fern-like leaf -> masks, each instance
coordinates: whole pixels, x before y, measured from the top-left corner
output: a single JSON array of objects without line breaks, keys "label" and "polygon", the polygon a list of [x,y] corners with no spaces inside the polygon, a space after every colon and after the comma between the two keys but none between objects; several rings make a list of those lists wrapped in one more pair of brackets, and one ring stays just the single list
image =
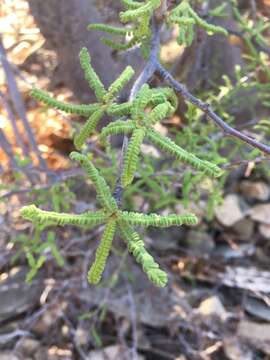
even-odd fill
[{"label": "fern-like leaf", "polygon": [[83,126],[78,135],[75,136],[74,141],[75,147],[79,150],[83,146],[87,139],[95,130],[105,111],[101,106],[97,111],[92,114],[91,116]]},{"label": "fern-like leaf", "polygon": [[85,77],[89,84],[90,88],[94,91],[97,98],[100,102],[102,102],[106,94],[106,90],[105,90],[104,86],[93,68],[91,64],[91,59],[87,49],[85,47],[81,49],[80,54],[80,60],[81,66],[84,71]]},{"label": "fern-like leaf", "polygon": [[124,162],[123,172],[121,181],[122,181],[123,188],[124,187],[128,186],[133,180],[135,171],[136,171],[139,158],[140,148],[145,136],[145,129],[143,128],[137,128],[133,133],[129,143],[127,151],[125,155]]},{"label": "fern-like leaf", "polygon": [[131,33],[133,31],[129,28],[120,28],[113,26],[108,25],[99,23],[95,24],[92,24],[88,25],[87,29],[90,30],[94,30],[101,31],[105,32],[109,34],[122,35],[126,35]]},{"label": "fern-like leaf", "polygon": [[90,284],[97,284],[100,282],[106,263],[108,257],[111,249],[112,243],[116,229],[116,221],[110,221],[106,226],[102,238],[95,255],[95,260],[90,269],[88,273],[88,280]]},{"label": "fern-like leaf", "polygon": [[104,142],[107,137],[109,136],[121,134],[125,134],[125,135],[129,134],[136,129],[133,121],[131,120],[123,121],[125,120],[118,120],[109,124],[105,127],[103,128],[101,132],[100,137],[101,142]]},{"label": "fern-like leaf", "polygon": [[112,104],[107,110],[107,114],[110,116],[127,116],[130,114],[132,106],[132,102],[125,102],[127,103],[117,104]]},{"label": "fern-like leaf", "polygon": [[147,251],[144,246],[144,244],[137,233],[130,228],[130,226],[122,221],[118,222],[120,228],[121,234],[123,238],[127,243],[129,252],[132,253],[138,263],[142,265],[143,270],[146,274],[150,281],[159,287],[165,287],[168,280],[167,275],[164,271],[160,269],[158,264],[156,263],[154,259]]},{"label": "fern-like leaf", "polygon": [[218,177],[222,175],[222,170],[216,165],[209,162],[205,160],[200,159],[193,154],[188,152],[177,145],[170,139],[161,135],[153,130],[151,129],[147,131],[146,135],[149,139],[151,141],[162,150],[173,156],[179,160],[191,165],[196,169],[199,170],[212,177]]},{"label": "fern-like leaf", "polygon": [[136,20],[136,19],[145,15],[149,15],[156,9],[160,6],[161,2],[161,0],[149,0],[144,4],[136,9],[126,10],[128,11],[122,12],[120,14],[120,18],[123,23],[127,23],[127,22]]},{"label": "fern-like leaf", "polygon": [[144,84],[139,91],[134,101],[133,100],[133,105],[131,113],[132,114],[132,118],[136,120],[140,120],[144,119],[145,115],[145,110],[147,106],[151,100],[151,90],[148,84]]},{"label": "fern-like leaf", "polygon": [[67,113],[80,115],[85,116],[89,116],[99,108],[99,104],[94,104],[86,105],[84,104],[80,105],[74,104],[70,104],[54,99],[46,92],[35,88],[31,90],[31,96],[37,100],[42,102],[47,105],[65,112]]},{"label": "fern-like leaf", "polygon": [[171,116],[174,112],[175,110],[170,104],[168,101],[165,102],[156,106],[150,113],[146,118],[146,121],[145,121],[147,125],[153,125],[158,122],[159,122],[167,117]]},{"label": "fern-like leaf", "polygon": [[107,217],[103,211],[97,211],[94,213],[90,213],[90,212],[82,214],[77,215],[73,214],[60,213],[49,211],[45,211],[38,208],[34,205],[30,205],[22,208],[20,212],[21,216],[26,219],[34,223],[46,226],[53,225],[58,225],[62,226],[67,225],[74,225],[80,227],[90,227],[101,224],[105,222]]},{"label": "fern-like leaf", "polygon": [[158,227],[183,226],[181,225],[195,225],[199,222],[196,216],[192,214],[184,215],[178,215],[174,214],[165,216],[154,214],[149,214],[149,215],[133,212],[122,211],[119,216],[127,223],[131,225],[147,227],[149,226]]},{"label": "fern-like leaf", "polygon": [[125,43],[118,43],[110,39],[106,38],[102,38],[100,39],[102,43],[110,47],[115,50],[120,51],[124,51],[128,50],[132,48],[136,45],[138,44],[139,40],[135,37],[132,38],[132,39]]},{"label": "fern-like leaf", "polygon": [[115,97],[115,95],[117,95],[131,79],[133,76],[135,72],[131,66],[127,66],[125,70],[122,73],[110,86],[108,90],[108,94],[106,96],[106,100],[108,101]]},{"label": "fern-like leaf", "polygon": [[178,105],[178,99],[173,89],[172,89],[168,87],[163,87],[165,88],[161,88],[151,89],[152,94],[151,95],[151,99],[150,104],[154,106],[155,106],[164,102],[169,101],[172,107],[176,110]]},{"label": "fern-like leaf", "polygon": [[142,6],[142,3],[137,1],[129,0],[121,0],[124,6],[125,6],[129,9],[137,9]]},{"label": "fern-like leaf", "polygon": [[99,173],[99,172],[90,160],[86,156],[81,154],[77,152],[73,152],[69,155],[71,159],[80,162],[80,163],[87,173],[94,185],[97,193],[97,197],[102,207],[103,207],[110,212],[114,212],[118,210],[117,204],[111,193],[110,189],[103,177]]},{"label": "fern-like leaf", "polygon": [[198,26],[199,26],[204,29],[208,32],[213,33],[217,33],[222,34],[225,36],[229,35],[228,34],[228,31],[224,28],[223,27],[214,25],[207,22],[200,17],[199,16],[190,6],[189,9],[190,14],[196,22]]}]

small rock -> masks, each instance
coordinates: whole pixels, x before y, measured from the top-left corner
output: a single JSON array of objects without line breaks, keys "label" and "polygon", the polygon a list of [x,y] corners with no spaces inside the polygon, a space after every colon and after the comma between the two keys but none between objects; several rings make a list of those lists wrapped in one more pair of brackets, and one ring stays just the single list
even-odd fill
[{"label": "small rock", "polygon": [[253,182],[246,180],[241,182],[240,186],[240,190],[244,196],[248,199],[252,199],[262,201],[266,201],[269,199],[270,195],[270,187],[266,183],[261,181]]},{"label": "small rock", "polygon": [[223,204],[215,209],[215,214],[217,219],[223,226],[230,227],[234,225],[236,223],[244,218],[248,212],[248,207],[246,203],[240,198],[236,195],[234,194],[230,194],[225,197]]},{"label": "small rock", "polygon": [[[127,359],[127,352],[122,346],[118,345],[114,345],[108,347],[101,350],[91,351],[86,359],[91,360],[115,360],[115,359],[119,360],[123,360]],[[144,359],[140,355],[136,358],[138,358],[138,360],[142,360]]]},{"label": "small rock", "polygon": [[247,360],[251,360],[253,359],[253,355],[251,350],[241,342],[241,340],[236,337],[231,337],[229,338],[225,338],[223,342],[224,351],[229,360],[239,360],[243,359]]},{"label": "small rock", "polygon": [[192,230],[188,232],[188,233],[186,241],[188,246],[193,250],[196,252],[206,254],[210,253],[214,248],[215,244],[211,236],[205,232],[195,231],[197,230]]},{"label": "small rock", "polygon": [[159,159],[161,155],[160,154],[160,153],[154,146],[146,144],[142,144],[141,147],[141,151],[144,155],[148,155],[153,157],[154,158]]},{"label": "small rock", "polygon": [[162,251],[171,250],[176,250],[179,246],[179,240],[181,243],[181,239],[185,239],[185,232],[183,228],[176,228],[172,227],[168,229],[161,229],[149,228],[149,230],[147,230],[147,234],[149,238],[148,240],[152,247],[156,250]]},{"label": "small rock", "polygon": [[25,279],[28,269],[26,268],[13,268],[7,275],[7,277],[0,282],[0,321],[3,321],[7,319],[12,316],[28,311],[38,303],[39,299],[42,289],[41,272],[37,275],[32,284],[26,284]]},{"label": "small rock", "polygon": [[248,340],[252,345],[266,353],[268,355],[270,355],[270,325],[268,324],[261,323],[257,323],[245,320],[242,320],[238,326],[238,335],[243,338]]},{"label": "small rock", "polygon": [[75,340],[78,345],[83,346],[87,345],[89,341],[89,331],[86,331],[88,330],[81,328],[83,327],[79,327],[76,329],[75,336]]},{"label": "small rock", "polygon": [[253,221],[250,219],[247,218],[243,219],[234,224],[233,229],[233,230],[240,238],[240,240],[250,240],[253,234],[255,225]]},{"label": "small rock", "polygon": [[226,320],[228,318],[228,314],[221,301],[217,296],[212,296],[214,297],[210,297],[203,301],[201,303],[198,309],[198,311],[201,315],[206,316],[216,315],[222,319],[222,320]]},{"label": "small rock", "polygon": [[18,350],[24,354],[24,355],[29,356],[33,355],[38,349],[40,347],[40,343],[36,340],[31,338],[22,338],[19,345]]},{"label": "small rock", "polygon": [[53,307],[52,308],[48,308],[46,312],[42,315],[34,325],[33,327],[33,331],[37,333],[39,335],[43,335],[49,332],[50,328],[52,328],[62,315],[63,311],[66,307],[66,303],[62,302],[64,303],[59,303]]},{"label": "small rock", "polygon": [[252,220],[265,224],[270,225],[270,203],[266,203],[268,204],[264,204],[258,205],[254,207],[250,210],[249,214],[252,219]]},{"label": "small rock", "polygon": [[259,227],[259,232],[265,239],[270,240],[270,225],[266,224],[260,224]]},{"label": "small rock", "polygon": [[0,360],[20,360],[19,357],[15,356],[12,352],[0,352]]}]

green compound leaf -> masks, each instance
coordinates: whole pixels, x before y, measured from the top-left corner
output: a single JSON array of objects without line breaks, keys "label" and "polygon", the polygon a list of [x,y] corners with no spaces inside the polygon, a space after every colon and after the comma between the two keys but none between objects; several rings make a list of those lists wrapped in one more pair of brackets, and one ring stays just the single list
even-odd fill
[{"label": "green compound leaf", "polygon": [[85,78],[88,82],[91,89],[94,91],[97,98],[100,102],[102,102],[106,94],[106,90],[105,90],[104,86],[93,68],[91,64],[91,59],[87,49],[85,47],[81,49],[80,54],[80,61],[82,69],[84,70]]},{"label": "green compound leaf", "polygon": [[169,102],[164,102],[164,103],[157,105],[150,113],[146,118],[145,123],[148,125],[153,125],[158,122],[159,122],[167,117],[171,116],[174,113],[175,109],[171,106]]},{"label": "green compound leaf", "polygon": [[222,175],[222,170],[216,165],[209,162],[205,160],[200,159],[193,154],[188,152],[177,145],[170,139],[161,135],[154,130],[149,129],[146,134],[149,140],[151,141],[162,150],[173,156],[179,160],[191,165],[196,169],[199,170],[212,177],[218,177]]},{"label": "green compound leaf", "polygon": [[125,4],[126,8],[131,9],[137,9],[142,6],[142,3],[137,1],[129,0],[121,0],[124,6]]},{"label": "green compound leaf", "polygon": [[175,23],[179,25],[178,43],[181,45],[184,44],[188,46],[192,44],[194,37],[195,32],[194,27],[195,24],[205,30],[210,34],[218,33],[227,36],[228,34],[227,30],[222,27],[211,24],[202,19],[192,8],[188,2],[188,0],[184,0],[172,10],[170,15],[168,18],[168,23],[170,24]]},{"label": "green compound leaf", "polygon": [[193,17],[193,18],[197,24],[199,26],[206,30],[206,31],[214,34],[215,33],[223,34],[224,36],[228,36],[228,31],[222,27],[218,26],[216,26],[207,22],[200,17],[198,15],[190,6],[189,10],[190,16]]},{"label": "green compound leaf", "polygon": [[74,141],[75,146],[79,151],[84,144],[87,140],[87,139],[95,130],[99,122],[103,116],[105,112],[105,108],[100,107],[96,112],[94,112],[83,126],[78,135],[75,136]]},{"label": "green compound leaf", "polygon": [[89,116],[99,108],[99,104],[81,105],[74,104],[70,104],[63,102],[57,100],[51,97],[47,92],[35,88],[31,90],[31,96],[47,105],[65,112],[67,113],[85,116]]},{"label": "green compound leaf", "polygon": [[90,212],[82,214],[77,215],[73,214],[60,213],[48,211],[41,210],[34,205],[30,205],[22,208],[20,211],[21,216],[26,219],[38,224],[46,226],[54,225],[58,225],[62,226],[67,225],[74,225],[80,227],[90,227],[101,224],[105,222],[107,217],[103,211],[97,211],[94,213],[90,213]]},{"label": "green compound leaf", "polygon": [[178,100],[177,96],[174,91],[174,90],[168,87],[163,87],[165,88],[159,88],[151,89],[151,99],[150,104],[153,106],[155,106],[164,102],[169,101],[172,107],[176,110],[178,105]]},{"label": "green compound leaf", "polygon": [[145,3],[141,3],[143,4],[139,7],[135,9],[135,8],[120,13],[120,18],[123,23],[130,22],[128,21],[133,21],[145,15],[146,15],[150,16],[153,12],[156,9],[160,6],[161,2],[161,0],[150,0]]},{"label": "green compound leaf", "polygon": [[77,152],[73,152],[70,154],[70,158],[79,162],[85,170],[95,186],[97,194],[97,197],[102,207],[103,207],[110,212],[114,212],[118,210],[117,204],[111,193],[110,189],[103,177],[99,173],[99,172],[90,160],[86,156],[81,154]]},{"label": "green compound leaf", "polygon": [[158,264],[156,263],[154,259],[147,251],[144,246],[144,242],[142,241],[137,233],[131,229],[129,225],[122,221],[119,221],[118,224],[120,228],[121,234],[123,238],[127,243],[129,252],[132,253],[138,263],[142,265],[143,270],[146,274],[149,280],[157,286],[160,287],[165,287],[168,280],[167,275],[164,271],[160,269]]},{"label": "green compound leaf", "polygon": [[195,225],[199,222],[196,216],[192,214],[184,215],[178,215],[174,214],[165,216],[154,214],[149,214],[149,215],[133,212],[122,211],[119,216],[127,223],[131,225],[138,226],[149,227],[147,226],[160,227],[180,226],[185,225]]},{"label": "green compound leaf", "polygon": [[102,43],[110,47],[115,50],[121,51],[125,51],[132,48],[136,45],[138,44],[139,40],[135,37],[134,37],[126,43],[118,43],[110,39],[104,38],[102,38],[100,39]]},{"label": "green compound leaf", "polygon": [[95,260],[90,269],[88,273],[88,280],[90,284],[97,284],[100,282],[103,272],[105,268],[107,259],[109,255],[111,248],[116,229],[116,221],[110,221],[106,226],[99,246],[98,247],[97,252],[96,250]]},{"label": "green compound leaf", "polygon": [[151,90],[148,84],[144,84],[139,91],[133,103],[131,114],[133,119],[136,120],[140,120],[144,119],[145,115],[145,110],[147,106],[151,101]]},{"label": "green compound leaf", "polygon": [[133,180],[135,171],[136,171],[139,158],[140,148],[145,136],[145,129],[143,128],[139,128],[133,131],[133,133],[129,143],[128,148],[125,155],[124,162],[123,172],[121,181],[123,186],[124,187],[128,186]]},{"label": "green compound leaf", "polygon": [[121,134],[125,134],[125,135],[129,134],[136,129],[133,121],[131,120],[125,120],[127,121],[122,120],[118,120],[109,124],[105,127],[103,128],[101,132],[100,137],[101,142],[105,142],[103,141],[109,136]]},{"label": "green compound leaf", "polygon": [[124,87],[131,79],[134,76],[135,72],[131,66],[127,66],[125,70],[122,73],[110,86],[108,90],[108,93],[105,98],[106,100],[107,101],[108,101],[115,97]]},{"label": "green compound leaf", "polygon": [[112,104],[107,110],[107,114],[110,116],[127,116],[130,114],[132,106],[132,102],[125,102],[127,103],[117,104]]}]

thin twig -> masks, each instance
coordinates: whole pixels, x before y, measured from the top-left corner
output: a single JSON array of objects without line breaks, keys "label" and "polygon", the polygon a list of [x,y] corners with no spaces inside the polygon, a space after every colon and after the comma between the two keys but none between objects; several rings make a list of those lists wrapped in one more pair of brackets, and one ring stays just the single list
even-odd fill
[{"label": "thin twig", "polygon": [[35,138],[27,118],[25,106],[20,93],[18,89],[14,75],[11,67],[6,57],[6,53],[0,36],[0,58],[5,74],[9,90],[9,94],[12,100],[12,102],[17,114],[20,118],[23,124],[29,140],[29,142],[39,161],[40,165],[45,170],[47,167],[45,160],[43,159],[40,151],[35,140]]},{"label": "thin twig", "polygon": [[222,120],[211,108],[209,104],[205,103],[190,93],[185,86],[173,78],[171,74],[159,63],[157,63],[157,73],[178,93],[188,101],[200,109],[221,128],[226,135],[232,136],[237,138],[260,150],[266,154],[270,154],[270,146],[266,145],[243,133],[233,128]]},{"label": "thin twig", "polygon": [[[263,52],[270,56],[270,47],[268,47],[265,45],[259,44],[256,40],[254,36],[250,38],[251,41],[253,46],[259,51]],[[231,29],[226,28],[229,34],[236,36],[244,40],[245,38],[245,34],[244,30],[243,32]]]},{"label": "thin twig", "polygon": [[9,160],[10,165],[13,167],[17,167],[17,166],[11,144],[5,135],[2,129],[0,129],[0,146],[7,156]]},{"label": "thin twig", "polygon": [[22,149],[23,154],[25,157],[29,157],[29,153],[27,148],[25,145],[19,130],[14,113],[5,97],[5,96],[0,90],[0,95],[1,101],[6,112],[7,112],[8,118],[10,121],[15,137],[17,145]]}]

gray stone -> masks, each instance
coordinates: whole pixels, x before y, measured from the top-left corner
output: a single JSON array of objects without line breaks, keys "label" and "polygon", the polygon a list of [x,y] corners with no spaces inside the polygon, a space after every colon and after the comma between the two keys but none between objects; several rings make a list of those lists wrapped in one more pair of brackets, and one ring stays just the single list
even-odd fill
[{"label": "gray stone", "polygon": [[30,309],[39,301],[39,297],[41,293],[41,286],[40,275],[38,275],[32,284],[25,283],[25,279],[28,269],[26,268],[13,268],[4,280],[0,281],[0,321],[7,319],[12,316],[22,313]]},{"label": "gray stone", "polygon": [[217,219],[223,226],[230,227],[234,225],[236,223],[244,218],[248,212],[249,209],[247,204],[238,196],[234,194],[230,194],[225,197],[223,204],[215,209],[215,214]]},{"label": "gray stone", "polygon": [[259,232],[265,239],[270,240],[270,225],[266,224],[260,224],[259,227]]},{"label": "gray stone", "polygon": [[213,239],[210,235],[205,232],[198,231],[194,230],[192,230],[188,232],[188,233],[186,241],[188,246],[194,251],[198,253],[202,253],[207,254],[213,250],[215,246],[215,243]]},{"label": "gray stone", "polygon": [[266,201],[269,199],[270,195],[270,189],[269,185],[264,182],[261,181],[253,182],[247,180],[240,182],[240,190],[244,196],[248,199],[252,199],[262,201]]},{"label": "gray stone", "polygon": [[245,218],[241,220],[234,224],[233,229],[234,232],[239,236],[241,240],[250,240],[253,234],[255,225],[253,221],[252,220],[248,218]]},{"label": "gray stone", "polygon": [[250,210],[249,214],[252,219],[257,222],[270,225],[270,203],[266,203],[268,204],[263,204],[255,206]]}]

